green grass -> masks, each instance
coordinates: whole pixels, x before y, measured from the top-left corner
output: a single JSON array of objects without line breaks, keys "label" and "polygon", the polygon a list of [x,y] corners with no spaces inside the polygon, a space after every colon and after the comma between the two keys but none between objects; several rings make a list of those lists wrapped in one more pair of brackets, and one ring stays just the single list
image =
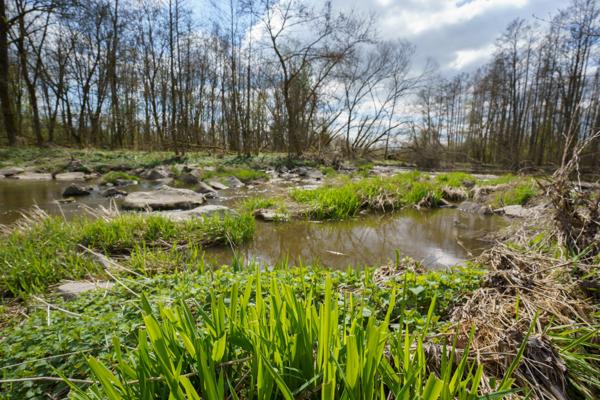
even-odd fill
[{"label": "green grass", "polygon": [[474,176],[468,173],[460,172],[452,172],[446,173],[439,174],[435,176],[435,181],[445,186],[456,188],[465,186],[465,184],[475,184],[476,180]]},{"label": "green grass", "polygon": [[282,213],[287,212],[287,208],[281,198],[256,196],[254,197],[250,197],[243,200],[240,205],[240,209],[244,212],[252,213],[256,210],[261,209],[275,209]]},{"label": "green grass", "polygon": [[224,178],[232,176],[236,178],[245,183],[248,183],[256,180],[265,179],[269,176],[264,172],[248,168],[236,167],[235,168],[229,167],[219,166],[213,171],[204,171],[202,174],[202,179],[217,179]]},{"label": "green grass", "polygon": [[[87,360],[96,383],[90,390],[82,390],[73,384],[74,399],[132,399],[166,397],[177,399],[199,398],[219,400],[226,398],[290,399],[298,398],[351,399],[399,398],[450,399],[469,399],[478,394],[484,369],[468,359],[468,340],[466,350],[461,357],[450,343],[448,357],[443,359],[438,375],[429,369],[424,344],[434,323],[435,299],[419,329],[409,329],[402,314],[393,322],[401,329],[391,330],[392,313],[397,300],[401,301],[406,292],[392,292],[382,318],[365,312],[365,306],[359,297],[349,293],[342,296],[335,290],[333,280],[325,276],[323,289],[318,291],[306,284],[300,290],[272,276],[264,282],[258,268],[255,277],[242,284],[233,284],[226,292],[210,291],[206,312],[195,312],[202,303],[193,301],[154,309],[148,301],[142,300],[144,328],[140,329],[137,346],[131,351],[118,340],[114,340],[114,363],[102,362],[91,356]],[[501,393],[511,388],[513,380],[507,375],[492,392]]]},{"label": "green grass", "polygon": [[416,205],[427,198],[433,206],[437,205],[441,198],[441,184],[417,172],[396,174],[392,177],[382,177],[364,178],[357,181],[351,181],[347,179],[341,179],[329,185],[315,189],[293,189],[290,193],[292,199],[300,203],[308,204],[310,208],[308,215],[317,219],[345,219],[356,215],[361,209],[380,210],[387,210]]},{"label": "green grass", "polygon": [[509,205],[524,205],[532,198],[538,194],[538,191],[534,182],[530,182],[525,183],[521,183],[508,189],[496,194],[492,202],[492,206],[499,207]]},{"label": "green grass", "polygon": [[95,220],[81,219],[67,222],[57,217],[48,217],[22,230],[17,230],[3,236],[0,245],[0,293],[4,296],[26,297],[31,293],[41,292],[51,285],[63,279],[76,279],[99,273],[102,268],[89,257],[85,255],[79,245],[109,254],[129,254],[134,248],[147,247],[170,248],[177,245],[196,244],[206,246],[218,244],[240,243],[250,239],[254,232],[254,219],[252,215],[230,216],[191,220],[184,222],[174,222],[160,216],[122,215],[109,220],[99,219]]},{"label": "green grass", "polygon": [[[127,268],[169,271],[167,275],[155,274],[144,280],[121,276],[133,292],[144,293],[155,310],[160,303],[166,307],[176,307],[182,300],[191,305],[194,318],[198,321],[200,329],[206,328],[200,315],[213,313],[212,297],[223,298],[226,305],[232,300],[231,291],[234,286],[240,288],[238,297],[246,296],[251,304],[257,304],[258,298],[268,299],[283,287],[296,298],[303,299],[311,292],[313,304],[318,307],[324,301],[327,284],[344,299],[352,293],[357,313],[363,316],[370,315],[378,321],[385,319],[393,291],[404,294],[397,297],[390,314],[394,330],[402,317],[406,326],[415,331],[425,325],[430,304],[434,296],[438,298],[430,326],[435,327],[439,319],[444,319],[450,307],[476,287],[483,273],[482,270],[462,268],[429,272],[425,274],[400,274],[395,278],[383,283],[374,281],[372,270],[356,271],[329,271],[320,267],[278,269],[256,273],[254,267],[242,270],[225,267],[206,273],[203,258],[194,251],[181,252],[140,249],[140,253],[122,261]],[[72,302],[53,297],[50,301],[61,308],[80,315],[80,318],[57,310],[33,309],[26,320],[6,329],[0,340],[0,377],[15,378],[31,376],[55,376],[58,372],[70,377],[91,378],[89,367],[85,360],[87,356],[93,356],[105,362],[112,363],[112,341],[117,337],[123,346],[135,347],[138,342],[136,331],[144,322],[137,298],[128,290],[118,285],[106,294],[86,293]],[[62,382],[43,382],[5,384],[0,386],[0,390],[8,399],[39,398],[45,393],[55,393],[65,386]],[[343,325],[352,314],[343,309],[332,323]],[[249,303],[245,311],[251,312]]]},{"label": "green grass", "polygon": [[485,185],[492,185],[492,186],[504,184],[509,184],[517,181],[523,179],[523,177],[509,173],[507,174],[501,175],[497,177],[492,179],[483,180],[479,183]]},{"label": "green grass", "polygon": [[138,177],[124,172],[118,171],[111,171],[103,175],[100,182],[105,184],[108,183],[115,184],[117,180],[134,181],[138,181],[141,179]]}]

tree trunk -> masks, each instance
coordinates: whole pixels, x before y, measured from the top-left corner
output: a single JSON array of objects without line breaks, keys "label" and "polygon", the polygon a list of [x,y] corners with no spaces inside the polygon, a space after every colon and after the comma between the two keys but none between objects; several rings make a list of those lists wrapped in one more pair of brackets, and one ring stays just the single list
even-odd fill
[{"label": "tree trunk", "polygon": [[11,98],[9,91],[9,70],[8,47],[8,30],[9,28],[5,10],[5,0],[0,0],[0,101],[2,109],[4,125],[8,140],[9,146],[15,146],[17,141],[16,129]]}]

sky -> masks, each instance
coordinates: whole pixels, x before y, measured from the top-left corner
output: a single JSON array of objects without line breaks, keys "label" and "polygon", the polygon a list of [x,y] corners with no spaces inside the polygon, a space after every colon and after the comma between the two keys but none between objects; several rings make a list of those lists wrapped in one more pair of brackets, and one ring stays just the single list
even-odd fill
[{"label": "sky", "polygon": [[377,28],[381,38],[388,39],[400,38],[408,40],[416,46],[414,65],[425,65],[427,59],[431,58],[436,62],[441,73],[451,75],[462,72],[470,72],[486,62],[494,51],[494,44],[496,39],[510,22],[516,18],[532,20],[536,17],[540,24],[560,8],[564,8],[569,2],[568,0],[333,0],[333,9],[354,9],[358,11],[375,13],[378,23]]}]

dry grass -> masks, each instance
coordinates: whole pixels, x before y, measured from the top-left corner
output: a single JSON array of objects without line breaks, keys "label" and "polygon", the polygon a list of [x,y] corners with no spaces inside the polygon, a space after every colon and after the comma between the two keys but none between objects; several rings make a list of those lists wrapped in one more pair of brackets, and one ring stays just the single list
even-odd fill
[{"label": "dry grass", "polygon": [[[518,385],[529,389],[531,398],[548,399],[569,399],[569,379],[586,379],[586,377],[568,377],[570,372],[557,347],[546,333],[549,326],[562,326],[573,327],[582,325],[597,331],[599,321],[594,321],[592,315],[598,307],[587,301],[580,289],[578,281],[569,271],[575,261],[548,255],[547,250],[555,236],[550,234],[542,241],[532,246],[531,232],[523,227],[512,234],[512,240],[517,246],[500,243],[480,257],[479,261],[490,269],[482,284],[465,303],[453,311],[451,319],[464,334],[458,340],[466,340],[471,326],[477,327],[471,347],[471,355],[485,366],[487,378],[483,384],[493,382],[491,377],[501,377],[509,368],[522,342],[527,339],[522,360],[514,374]],[[589,395],[593,398],[593,388],[587,388]]]}]

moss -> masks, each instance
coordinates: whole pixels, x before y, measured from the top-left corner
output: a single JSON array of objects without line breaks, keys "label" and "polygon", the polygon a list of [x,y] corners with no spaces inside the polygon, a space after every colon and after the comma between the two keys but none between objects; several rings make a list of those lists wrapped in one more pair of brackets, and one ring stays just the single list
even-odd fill
[{"label": "moss", "polygon": [[124,172],[118,171],[111,171],[102,176],[101,181],[101,182],[106,184],[107,183],[116,184],[117,180],[132,181],[139,181],[139,177]]}]

